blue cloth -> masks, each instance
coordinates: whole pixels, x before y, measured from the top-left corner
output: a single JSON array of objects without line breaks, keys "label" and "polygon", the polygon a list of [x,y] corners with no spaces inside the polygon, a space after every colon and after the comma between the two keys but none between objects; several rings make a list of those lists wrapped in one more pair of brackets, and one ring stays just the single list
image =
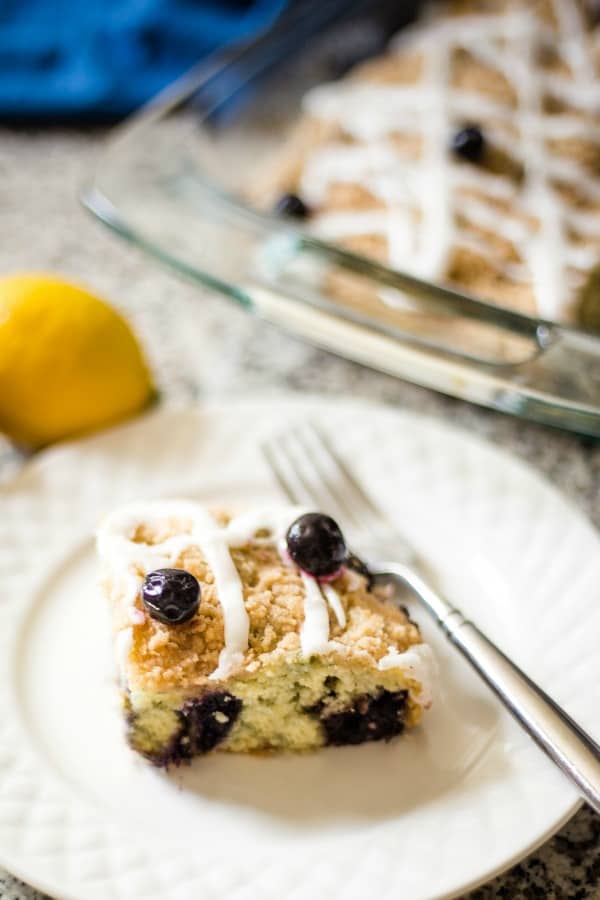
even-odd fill
[{"label": "blue cloth", "polygon": [[75,119],[102,120],[117,118],[131,111],[185,71],[207,53],[224,44],[252,34],[269,24],[286,4],[286,0],[0,0],[0,117],[53,120]]}]

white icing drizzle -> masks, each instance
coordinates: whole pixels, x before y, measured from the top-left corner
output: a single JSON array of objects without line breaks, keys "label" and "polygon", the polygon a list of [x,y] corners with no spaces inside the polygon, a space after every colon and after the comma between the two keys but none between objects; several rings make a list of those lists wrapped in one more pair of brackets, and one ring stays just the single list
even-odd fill
[{"label": "white icing drizzle", "polygon": [[394,647],[390,647],[386,656],[379,660],[378,668],[383,671],[394,668],[398,668],[406,671],[410,679],[418,682],[421,687],[420,693],[414,696],[415,701],[424,708],[428,708],[432,701],[437,669],[435,657],[430,647],[425,644],[418,644],[401,653],[397,651]]},{"label": "white icing drizzle", "polygon": [[[568,307],[582,272],[599,261],[596,248],[579,246],[568,228],[586,238],[600,238],[600,215],[574,211],[555,188],[557,179],[594,199],[600,199],[600,186],[594,176],[575,160],[551,153],[548,140],[580,137],[600,143],[600,128],[572,113],[548,114],[542,104],[548,94],[589,115],[600,113],[600,86],[596,77],[591,45],[576,0],[551,0],[558,27],[554,32],[525,2],[519,10],[494,15],[426,16],[424,23],[400,34],[391,45],[398,53],[411,48],[425,53],[425,72],[417,85],[392,85],[347,80],[318,87],[307,94],[304,105],[311,115],[339,123],[357,144],[333,142],[316,149],[306,160],[300,189],[312,206],[323,204],[332,183],[353,183],[362,187],[385,204],[385,209],[330,212],[315,216],[315,232],[324,239],[333,240],[364,234],[380,235],[387,240],[389,264],[435,280],[443,277],[450,249],[461,246],[474,249],[507,278],[531,282],[539,314],[553,319],[561,316]],[[464,121],[481,121],[489,143],[506,151],[523,166],[525,176],[522,190],[508,179],[454,160],[447,147],[454,129]],[[471,56],[504,75],[518,97],[516,110],[480,94],[450,85],[450,64],[456,48],[464,48]],[[506,238],[519,250],[523,265],[501,260],[486,236],[469,233],[469,223]],[[571,77],[542,70],[535,57],[543,43],[554,46],[571,70]],[[422,156],[417,160],[407,158],[391,140],[393,133],[418,135],[422,141]],[[463,188],[477,188],[490,197],[509,200],[514,214],[499,211],[483,199],[464,196]],[[389,302],[391,294],[382,291],[382,300]]]},{"label": "white icing drizzle", "polygon": [[313,578],[301,572],[302,581],[305,589],[304,620],[300,630],[301,649],[304,656],[323,653],[327,651],[329,642],[329,616],[327,606],[318,582]]},{"label": "white icing drizzle", "polygon": [[244,602],[242,586],[237,570],[230,555],[228,542],[223,541],[220,534],[201,535],[199,545],[214,576],[217,593],[223,614],[224,626],[224,646],[220,654],[218,667],[211,675],[212,680],[225,677],[242,663],[244,654],[248,647],[249,619]]},{"label": "white icing drizzle", "polygon": [[[187,548],[197,546],[203,554],[213,574],[217,594],[223,613],[225,639],[216,670],[209,677],[213,679],[222,679],[240,665],[248,648],[249,620],[244,601],[242,584],[230,553],[231,548],[242,547],[249,543],[275,543],[284,562],[290,562],[285,552],[285,533],[292,521],[307,510],[296,507],[284,507],[261,509],[236,516],[225,526],[219,525],[207,510],[193,502],[176,500],[133,504],[116,511],[105,519],[97,535],[98,552],[108,569],[112,580],[125,598],[132,627],[146,620],[136,601],[145,574],[157,568],[172,566]],[[339,596],[330,584],[321,585],[313,578],[301,572],[305,592],[304,619],[300,632],[301,648],[304,655],[323,653],[335,646],[329,639],[329,616],[327,604],[331,607],[340,625],[345,625],[345,615]],[[133,541],[136,531],[142,525],[159,528],[172,519],[180,523],[183,533],[151,545]],[[132,628],[128,627],[120,632],[117,639],[117,651],[120,672],[124,679],[133,636]]]},{"label": "white icing drizzle", "polygon": [[344,609],[337,591],[328,583],[324,583],[322,589],[326,599],[336,618],[337,623],[341,628],[345,628],[346,624],[346,617]]}]

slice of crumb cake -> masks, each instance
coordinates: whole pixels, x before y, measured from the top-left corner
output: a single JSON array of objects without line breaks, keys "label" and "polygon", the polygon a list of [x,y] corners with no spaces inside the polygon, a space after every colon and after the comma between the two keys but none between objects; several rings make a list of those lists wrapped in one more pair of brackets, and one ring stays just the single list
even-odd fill
[{"label": "slice of crumb cake", "polygon": [[98,550],[105,567],[105,589],[112,608],[117,656],[131,746],[158,765],[175,764],[216,748],[236,752],[311,748],[387,739],[418,723],[431,701],[432,651],[423,643],[417,626],[398,605],[372,587],[368,571],[348,552],[337,524],[329,517],[291,507],[263,509],[232,517],[187,501],[164,501],[130,505],[109,515],[98,532]]}]

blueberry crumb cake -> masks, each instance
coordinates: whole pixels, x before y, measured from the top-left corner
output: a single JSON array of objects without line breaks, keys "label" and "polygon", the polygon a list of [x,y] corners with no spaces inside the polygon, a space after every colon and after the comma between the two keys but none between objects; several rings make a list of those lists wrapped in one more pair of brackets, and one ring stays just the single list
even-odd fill
[{"label": "blueberry crumb cake", "polygon": [[[257,181],[255,202],[306,221],[305,227],[318,237],[424,278],[446,281],[499,304],[550,319],[575,320],[587,328],[600,329],[600,81],[600,17],[597,3],[586,0],[450,0],[426,4],[421,20],[392,39],[388,52],[354,68],[345,78],[311,89],[304,99],[302,115],[288,142]],[[354,281],[337,273],[327,281],[331,295],[344,302],[368,307],[373,298]],[[405,308],[388,289],[377,298],[390,308]]]},{"label": "blueberry crumb cake", "polygon": [[98,549],[104,568],[104,587],[112,609],[116,649],[130,745],[158,766],[177,764],[214,749],[241,752],[272,750],[303,750],[328,745],[356,744],[390,738],[419,723],[431,700],[433,656],[405,611],[375,585],[363,564],[347,551],[343,535],[332,518],[293,507],[268,508],[231,516],[188,501],[157,501],[126,506],[109,515],[98,531]]}]

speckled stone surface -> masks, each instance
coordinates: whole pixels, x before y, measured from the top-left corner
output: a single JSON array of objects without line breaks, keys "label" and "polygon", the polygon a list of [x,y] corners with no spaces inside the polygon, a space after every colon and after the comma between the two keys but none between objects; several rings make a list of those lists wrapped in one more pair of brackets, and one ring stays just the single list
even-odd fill
[{"label": "speckled stone surface", "polygon": [[[1,213],[0,272],[20,270],[53,270],[85,282],[119,306],[131,318],[147,350],[166,404],[182,405],[241,391],[304,390],[372,399],[394,406],[418,410],[475,432],[527,460],[570,497],[600,528],[600,444],[563,434],[471,406],[395,380],[315,350],[255,320],[221,297],[199,292],[197,288],[178,279],[106,231],[79,206],[75,195],[99,148],[102,136],[60,132],[35,133],[0,131],[0,207]],[[469,895],[469,900],[540,898],[547,900],[583,900],[600,897],[600,819],[584,808],[549,842],[507,873]],[[0,869],[0,900],[39,900],[42,896]],[[7,478],[20,461],[0,439],[0,476]]]}]

